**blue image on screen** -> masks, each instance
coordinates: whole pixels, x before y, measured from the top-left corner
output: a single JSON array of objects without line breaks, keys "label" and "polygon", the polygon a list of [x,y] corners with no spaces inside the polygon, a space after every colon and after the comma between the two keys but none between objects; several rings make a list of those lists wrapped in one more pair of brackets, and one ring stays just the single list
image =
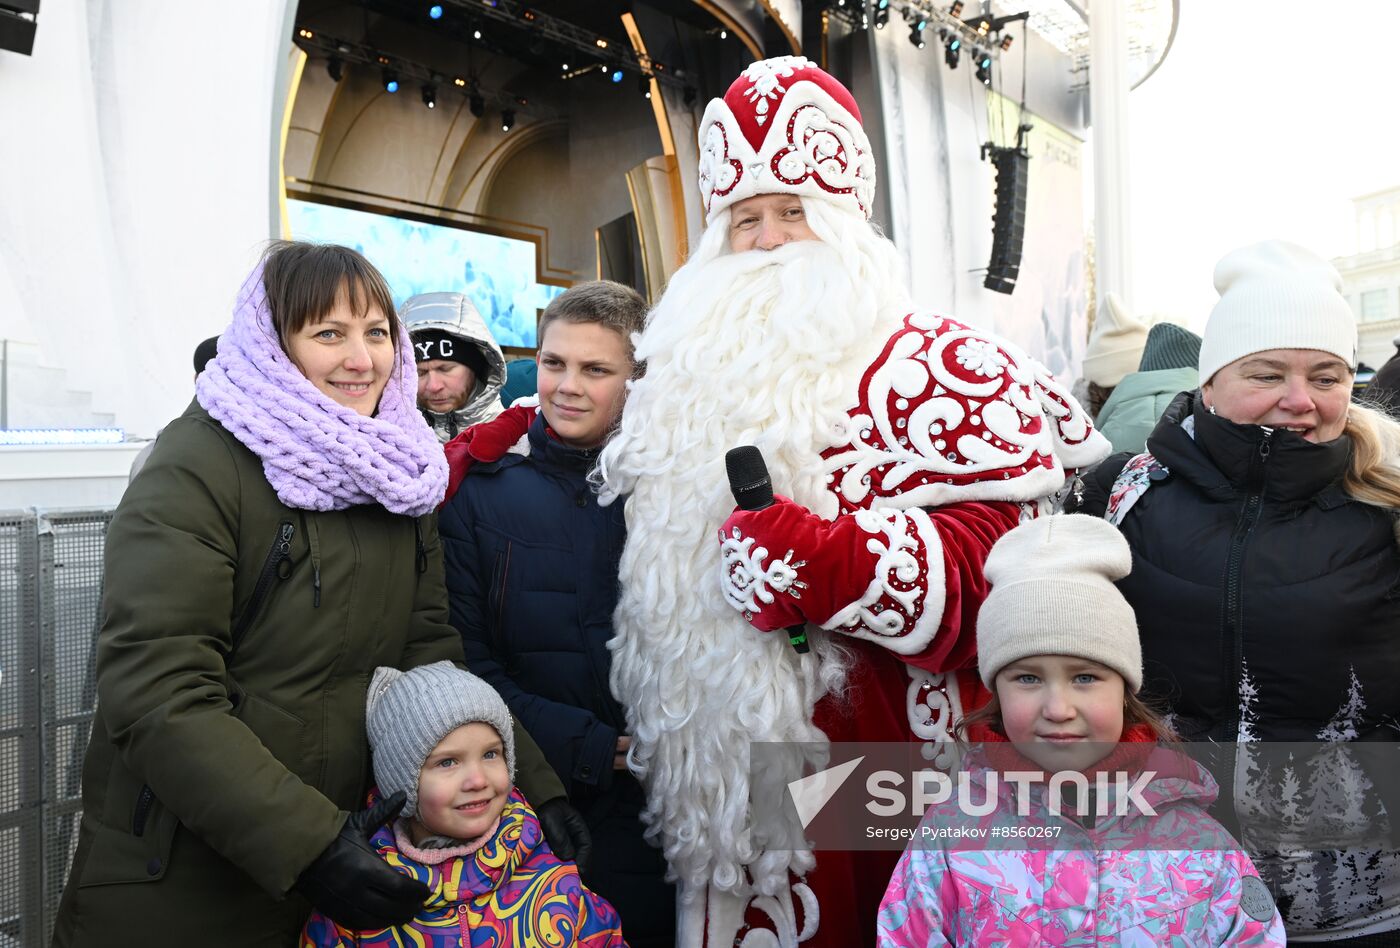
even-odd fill
[{"label": "blue image on screen", "polygon": [[536,348],[536,314],[565,288],[536,282],[535,244],[527,241],[291,198],[287,200],[291,232],[296,239],[336,243],[361,251],[386,277],[397,307],[412,295],[429,292],[463,292],[477,306],[499,346]]}]

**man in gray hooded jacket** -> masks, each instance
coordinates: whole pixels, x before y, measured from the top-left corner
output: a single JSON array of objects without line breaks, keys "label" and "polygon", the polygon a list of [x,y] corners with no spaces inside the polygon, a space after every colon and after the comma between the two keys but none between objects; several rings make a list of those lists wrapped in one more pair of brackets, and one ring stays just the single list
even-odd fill
[{"label": "man in gray hooded jacket", "polygon": [[506,377],[504,356],[475,306],[463,293],[439,292],[410,296],[399,312],[414,345],[418,376],[418,407],[444,444],[470,425],[493,419],[503,410],[499,394]]}]

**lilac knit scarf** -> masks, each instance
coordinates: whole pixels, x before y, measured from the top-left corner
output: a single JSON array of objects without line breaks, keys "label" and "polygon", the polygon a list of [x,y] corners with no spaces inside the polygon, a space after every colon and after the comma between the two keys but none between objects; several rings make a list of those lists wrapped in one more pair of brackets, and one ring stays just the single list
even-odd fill
[{"label": "lilac knit scarf", "polygon": [[303,375],[283,351],[272,323],[260,266],[250,274],[240,291],[232,321],[219,340],[217,354],[196,382],[198,404],[263,461],[265,475],[282,502],[293,508],[318,511],[337,510],[364,504],[379,504],[394,513],[417,516],[432,512],[444,496],[448,471],[443,448],[416,408],[416,382],[411,343],[405,329],[400,324],[397,365],[382,394],[377,413],[369,418],[334,402]]}]

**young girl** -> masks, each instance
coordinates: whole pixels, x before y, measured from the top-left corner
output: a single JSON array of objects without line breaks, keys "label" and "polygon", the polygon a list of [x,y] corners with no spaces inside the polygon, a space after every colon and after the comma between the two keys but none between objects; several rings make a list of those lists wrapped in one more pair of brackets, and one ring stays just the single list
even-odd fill
[{"label": "young girl", "polygon": [[354,932],[318,913],[309,919],[301,937],[301,947],[418,945],[427,948],[521,945],[581,946],[601,948],[624,945],[614,908],[582,886],[575,864],[560,861],[545,842],[534,811],[514,786],[515,751],[509,713],[502,698],[485,682],[447,661],[403,671],[379,667],[371,680],[365,709],[377,789],[370,797],[371,819],[388,820],[370,839],[375,851],[393,869],[425,885],[430,894],[415,917],[406,924],[376,931]]},{"label": "young girl", "polygon": [[[994,698],[964,722],[964,733],[985,743],[965,760],[973,804],[993,793],[997,806],[989,816],[969,817],[953,802],[930,809],[916,839],[900,860],[881,906],[878,934],[880,947],[954,945],[1283,945],[1283,925],[1267,889],[1240,847],[1205,811],[1218,792],[1212,777],[1184,755],[1156,745],[1170,730],[1136,695],[1142,680],[1141,654],[1133,612],[1112,583],[1131,571],[1130,551],[1119,533],[1104,521],[1079,514],[1034,519],[1010,531],[993,547],[984,569],[992,588],[978,620],[979,672]],[[1088,788],[1110,787],[1110,799],[1077,807],[1066,793],[1063,816],[1053,814],[1047,778],[1083,775]],[[977,825],[986,835],[945,844],[934,831],[956,823]],[[1117,773],[1144,778],[1138,797],[1157,812],[1153,817],[1124,795]],[[1012,772],[1039,773],[1043,778],[1019,784]]]}]

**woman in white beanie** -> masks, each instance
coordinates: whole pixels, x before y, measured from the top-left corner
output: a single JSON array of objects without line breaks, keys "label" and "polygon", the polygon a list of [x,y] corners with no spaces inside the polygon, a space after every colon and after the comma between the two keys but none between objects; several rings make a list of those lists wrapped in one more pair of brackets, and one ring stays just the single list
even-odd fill
[{"label": "woman in white beanie", "polygon": [[[1248,762],[1252,742],[1396,741],[1400,697],[1400,559],[1395,530],[1400,503],[1400,424],[1350,400],[1356,363],[1356,326],[1334,268],[1295,244],[1271,241],[1235,250],[1218,263],[1214,281],[1221,296],[1206,325],[1200,352],[1200,390],[1180,393],[1149,437],[1146,454],[1112,456],[1087,478],[1081,512],[1102,515],[1120,527],[1132,550],[1136,569],[1118,585],[1135,610],[1142,638],[1147,687],[1170,701],[1174,725],[1188,739],[1240,743],[1235,756],[1250,805],[1238,807],[1246,843],[1252,820],[1280,816],[1257,800],[1289,801],[1302,821],[1329,808],[1306,786],[1300,800],[1271,781],[1257,780]],[[1332,850],[1287,853],[1256,848],[1250,851],[1283,910],[1291,941],[1327,940],[1330,944],[1400,944],[1400,854],[1382,851],[1363,830]],[[1372,787],[1357,805],[1378,812],[1380,787]]]},{"label": "woman in white beanie", "polygon": [[[978,670],[992,701],[963,720],[960,731],[983,743],[970,751],[956,779],[971,801],[997,800],[992,813],[963,811],[960,794],[926,812],[918,835],[903,855],[886,892],[878,922],[879,948],[943,945],[1165,944],[1271,946],[1284,944],[1283,922],[1247,854],[1205,811],[1218,792],[1211,775],[1181,752],[1157,746],[1170,729],[1137,695],[1142,683],[1142,659],[1133,611],[1115,585],[1133,566],[1128,544],[1113,527],[1097,517],[1047,516],[1019,525],[995,543],[984,569],[991,588],[977,619]],[[1082,775],[1087,786],[1108,786],[1120,773],[1140,788],[1140,799],[1152,809],[1089,807],[1082,792],[1078,816],[1067,793],[1055,807],[1056,789],[1066,777]],[[1019,784],[1011,775],[1038,775]]]}]

